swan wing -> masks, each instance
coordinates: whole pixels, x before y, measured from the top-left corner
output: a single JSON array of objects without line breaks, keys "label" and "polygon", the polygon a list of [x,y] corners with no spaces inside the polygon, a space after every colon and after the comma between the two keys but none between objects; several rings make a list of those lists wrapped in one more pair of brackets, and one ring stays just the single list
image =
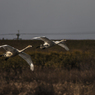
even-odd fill
[{"label": "swan wing", "polygon": [[44,36],[41,37],[35,37],[32,39],[39,39],[43,41],[45,42],[43,43],[49,43],[51,45],[55,43],[46,37]]},{"label": "swan wing", "polygon": [[15,49],[15,48],[9,45],[1,45],[0,48],[4,48],[6,51],[10,51],[12,52],[17,49]]},{"label": "swan wing", "polygon": [[18,55],[21,57],[30,65],[30,68],[33,72],[34,70],[34,66],[32,61],[31,56],[23,52],[22,52]]},{"label": "swan wing", "polygon": [[61,43],[58,44],[58,45],[64,48],[68,51],[69,51],[69,49],[65,43],[63,42]]}]

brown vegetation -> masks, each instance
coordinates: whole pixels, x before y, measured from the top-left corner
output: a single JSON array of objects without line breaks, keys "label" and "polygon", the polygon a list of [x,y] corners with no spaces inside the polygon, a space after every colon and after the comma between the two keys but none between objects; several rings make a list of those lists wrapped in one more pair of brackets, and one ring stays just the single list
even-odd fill
[{"label": "brown vegetation", "polygon": [[[8,44],[19,49],[21,49],[30,44],[34,45],[33,46],[33,48],[31,48],[25,51],[27,53],[31,55],[33,62],[35,66],[35,70],[33,73],[30,69],[29,66],[23,59],[18,56],[11,58],[6,62],[2,56],[0,59],[0,95],[95,95],[95,73],[94,75],[95,69],[95,54],[94,50],[95,46],[95,41],[93,40],[68,40],[66,44],[67,44],[70,49],[69,53],[62,48],[58,46],[52,47],[48,49],[44,50],[36,49],[35,47],[41,43],[42,43],[42,41],[38,41],[22,40],[19,41],[15,40],[0,40],[0,44]],[[4,52],[3,49],[0,49],[0,54]]]}]

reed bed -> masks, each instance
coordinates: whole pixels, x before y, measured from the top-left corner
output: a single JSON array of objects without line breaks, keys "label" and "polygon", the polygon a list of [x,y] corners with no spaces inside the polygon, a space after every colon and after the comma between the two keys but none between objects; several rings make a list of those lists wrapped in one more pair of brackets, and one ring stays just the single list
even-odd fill
[{"label": "reed bed", "polygon": [[[19,49],[21,49],[28,45],[28,44],[32,44],[33,46],[34,47],[24,51],[30,55],[35,66],[35,68],[34,72],[31,71],[29,66],[22,58],[18,56],[11,58],[7,61],[6,62],[2,56],[0,59],[0,95],[95,95],[95,73],[94,75],[95,69],[95,54],[94,50],[95,46],[95,41],[93,40],[70,40],[66,41],[68,42],[67,44],[70,49],[69,53],[62,48],[58,46],[52,47],[47,50],[42,50],[34,48],[39,44],[43,42],[39,41],[23,40],[18,41],[12,40],[0,40],[1,45],[6,43]],[[1,54],[5,51],[2,49],[0,49],[0,54]]]}]

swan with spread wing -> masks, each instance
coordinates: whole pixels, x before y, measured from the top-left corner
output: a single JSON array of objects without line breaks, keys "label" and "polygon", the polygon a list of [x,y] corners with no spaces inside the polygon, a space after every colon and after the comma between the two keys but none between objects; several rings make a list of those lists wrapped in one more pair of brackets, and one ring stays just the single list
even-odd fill
[{"label": "swan with spread wing", "polygon": [[69,49],[65,43],[66,40],[54,41],[51,40],[44,36],[40,37],[35,37],[32,39],[39,39],[45,42],[43,43],[45,44],[42,44],[36,48],[40,48],[39,47],[42,49],[43,49],[56,45],[56,44],[64,48],[68,51],[69,51]]},{"label": "swan with spread wing", "polygon": [[24,59],[30,66],[30,68],[33,72],[34,70],[34,66],[32,61],[31,56],[23,52],[24,51],[29,48],[33,46],[32,45],[28,45],[28,46],[21,50],[19,50],[9,45],[1,45],[0,48],[4,48],[6,51],[7,52],[2,55],[0,55],[0,57],[4,56],[5,58],[5,60],[7,60],[11,57],[13,57],[17,55],[18,55]]}]

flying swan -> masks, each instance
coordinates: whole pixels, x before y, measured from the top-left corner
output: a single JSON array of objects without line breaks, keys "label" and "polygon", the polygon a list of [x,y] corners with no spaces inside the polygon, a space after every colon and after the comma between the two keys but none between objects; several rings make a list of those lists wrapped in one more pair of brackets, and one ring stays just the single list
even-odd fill
[{"label": "flying swan", "polygon": [[0,55],[0,57],[4,56],[5,58],[5,60],[7,60],[11,57],[13,57],[17,55],[18,55],[24,59],[30,66],[30,68],[33,72],[34,69],[34,66],[31,58],[30,55],[27,54],[22,51],[24,51],[28,48],[32,47],[32,45],[28,45],[28,46],[21,50],[15,49],[17,48],[12,47],[9,45],[1,45],[0,48],[4,48],[6,51],[7,52],[2,55]]},{"label": "flying swan", "polygon": [[64,48],[68,51],[69,51],[69,48],[66,46],[65,41],[67,40],[54,41],[51,40],[44,36],[40,37],[35,37],[32,39],[39,39],[45,42],[43,43],[45,44],[42,44],[36,48],[40,48],[39,47],[42,49],[43,49],[56,45],[56,44]]}]

